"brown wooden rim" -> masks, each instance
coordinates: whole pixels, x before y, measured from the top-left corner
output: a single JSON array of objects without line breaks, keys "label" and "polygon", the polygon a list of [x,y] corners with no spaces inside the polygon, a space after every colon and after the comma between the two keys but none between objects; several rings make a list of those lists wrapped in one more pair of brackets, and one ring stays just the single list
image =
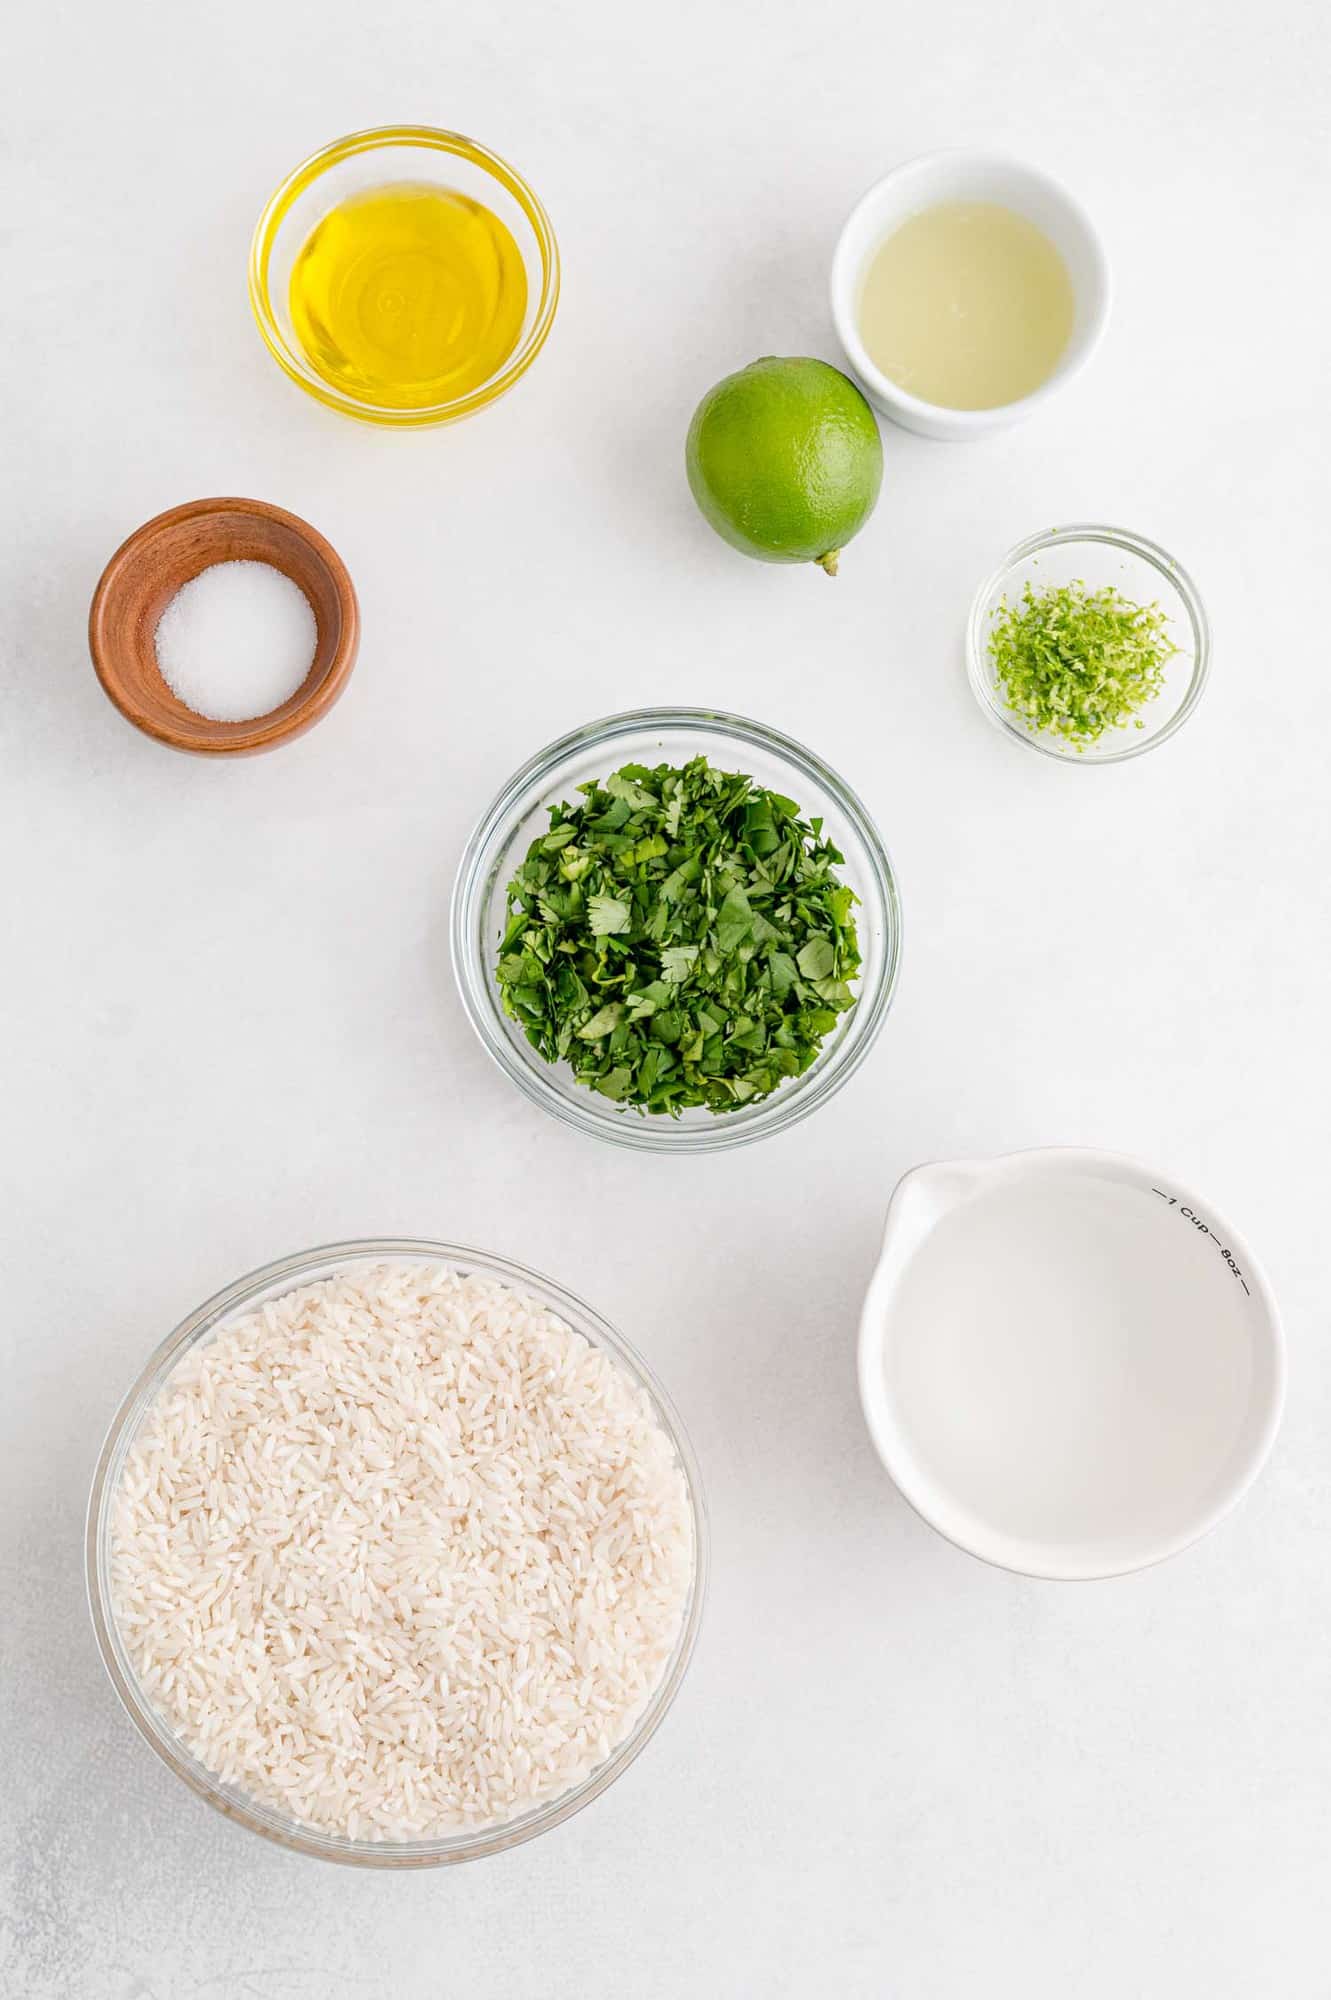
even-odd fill
[{"label": "brown wooden rim", "polygon": [[[304,518],[271,503],[238,496],[219,496],[182,503],[141,523],[117,548],[101,573],[90,607],[88,629],[91,658],[103,691],[128,722],[154,740],[190,754],[219,756],[256,753],[301,735],[322,718],[341,696],[357,657],[360,633],[359,603],[348,570],[332,544]],[[280,524],[301,540],[326,571],[339,601],[341,631],[329,669],[305,698],[246,723],[216,723],[201,717],[191,737],[137,708],[107,664],[113,650],[106,622],[107,602],[128,555],[172,525],[223,513],[238,513]]]}]

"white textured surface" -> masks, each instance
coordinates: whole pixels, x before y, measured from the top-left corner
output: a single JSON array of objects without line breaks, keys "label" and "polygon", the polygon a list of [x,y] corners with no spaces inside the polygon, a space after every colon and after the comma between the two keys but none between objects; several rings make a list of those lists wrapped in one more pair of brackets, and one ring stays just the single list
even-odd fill
[{"label": "white textured surface", "polygon": [[[0,1989],[8,2000],[282,2000],[809,1996],[809,2000],[1323,2000],[1331,1801],[1326,995],[1331,834],[1326,715],[1326,10],[1310,4],[847,5],[472,7],[239,0],[219,13],[127,5],[25,10],[7,47],[3,456],[14,500],[0,551],[7,969],[0,985],[6,1296],[0,1340]],[[227,1827],[159,1769],[120,1713],[94,1654],[81,1593],[80,1514],[102,1426],[148,1348],[212,1287],[277,1252],[374,1229],[468,1237],[550,1269],[618,1321],[664,1373],[700,1448],[714,1513],[715,1586],[698,1656],[669,1723],[619,1787],[547,1840],[454,1874],[380,1879],[299,1861]],[[861,788],[881,819],[907,898],[904,982],[879,1050],[844,1095],[812,1122],[752,1153],[680,1162],[599,1151],[529,1111],[468,1039],[446,962],[445,898],[468,823],[519,759],[571,722],[646,699],[727,703],[804,736]],[[1201,1188],[1251,1237],[1283,1300],[1291,1342],[1291,1407],[1268,1475],[1215,1537],[1161,1570],[1105,1586],[1033,1585],[981,1567],[938,1541],[899,1503],[871,1452],[854,1397],[853,1320],[889,1187],[917,1159],[1048,1141],[1134,1150]],[[744,564],[697,521],[679,463],[692,403],[716,375],[765,351],[833,354],[823,279],[839,223],[864,184],[909,152],[960,141],[1009,145],[1064,175],[1101,220],[1117,265],[1117,315],[1091,372],[1036,425],[970,449],[888,435],[883,502],[836,580]],[[335,420],[282,378],[250,326],[242,281],[249,226],[274,180],[327,137],[396,115],[456,124],[511,154],[547,200],[566,254],[566,297],[547,352],[518,393],[456,431],[397,438]],[[161,507],[208,492],[249,492],[307,514],[345,556],[362,594],[363,657],[337,711],[295,746],[237,765],[190,762],[130,733],[98,691],[83,628],[98,569],[126,532]],[[1002,741],[974,709],[960,655],[969,591],[1007,545],[1048,520],[1122,520],[1177,550],[1206,593],[1219,638],[1212,691],[1175,743],[1115,771],[1063,769]]]}]

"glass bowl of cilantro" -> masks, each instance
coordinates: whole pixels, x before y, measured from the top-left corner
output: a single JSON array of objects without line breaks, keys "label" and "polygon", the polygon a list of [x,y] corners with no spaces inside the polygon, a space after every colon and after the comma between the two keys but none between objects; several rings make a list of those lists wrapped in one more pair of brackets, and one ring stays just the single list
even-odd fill
[{"label": "glass bowl of cilantro", "polygon": [[1166,551],[1137,534],[1111,527],[1075,524],[1034,535],[1013,549],[977,592],[968,625],[967,660],[970,683],[983,712],[999,729],[1051,758],[1094,765],[1124,761],[1159,745],[1178,730],[1200,701],[1210,666],[1210,632],[1204,606],[1190,577]]},{"label": "glass bowl of cilantro", "polygon": [[786,1128],[824,1103],[858,1068],[886,1018],[898,973],[901,927],[899,892],[881,837],[860,800],[812,751],[755,721],[711,711],[665,707],[612,716],[572,732],[533,756],[506,784],[476,827],[462,859],[451,909],[453,961],[465,1010],[484,1047],[527,1098],[566,1123],[616,1144],[659,1151],[710,1151],[751,1142]]}]

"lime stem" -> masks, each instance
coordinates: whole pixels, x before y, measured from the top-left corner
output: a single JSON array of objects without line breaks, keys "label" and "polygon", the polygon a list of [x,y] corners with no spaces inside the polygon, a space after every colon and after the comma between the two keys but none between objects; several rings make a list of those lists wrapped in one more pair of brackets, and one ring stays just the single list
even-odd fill
[{"label": "lime stem", "polygon": [[817,565],[823,569],[828,576],[835,577],[838,572],[838,566],[839,550],[834,549],[815,559]]}]

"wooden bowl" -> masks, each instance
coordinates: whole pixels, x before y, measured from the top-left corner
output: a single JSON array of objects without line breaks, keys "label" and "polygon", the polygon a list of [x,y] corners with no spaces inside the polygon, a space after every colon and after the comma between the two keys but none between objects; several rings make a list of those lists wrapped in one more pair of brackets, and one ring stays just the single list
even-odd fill
[{"label": "wooden bowl", "polygon": [[[360,611],[346,567],[328,542],[304,520],[273,505],[239,498],[216,498],[185,503],[146,522],[114,553],[96,588],[90,611],[89,642],[94,666],[105,693],[130,723],[148,735],[176,749],[206,755],[248,754],[268,749],[303,734],[333,706],[350,676],[358,648]],[[288,576],[305,593],[316,620],[316,650],[305,681],[285,702],[267,714],[245,721],[215,721],[196,714],[172,693],[158,666],[155,647],[156,625],[172,596],[207,567],[231,560],[264,561]]]}]

